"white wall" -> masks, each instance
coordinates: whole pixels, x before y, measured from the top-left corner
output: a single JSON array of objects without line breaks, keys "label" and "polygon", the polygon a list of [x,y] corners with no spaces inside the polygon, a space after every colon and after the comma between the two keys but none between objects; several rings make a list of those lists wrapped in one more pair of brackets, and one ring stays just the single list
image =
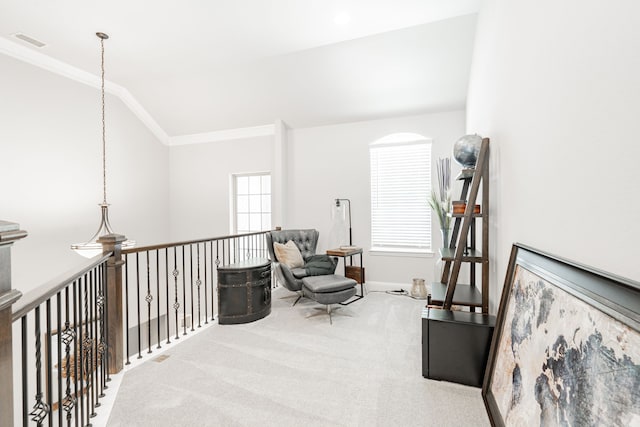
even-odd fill
[{"label": "white wall", "polygon": [[[430,281],[434,277],[433,270],[434,258],[369,256],[370,236],[370,201],[368,144],[390,134],[400,132],[414,132],[433,139],[433,158],[449,156],[454,142],[464,133],[465,116],[463,111],[455,111],[327,126],[289,130],[287,136],[287,200],[285,204],[285,223],[272,225],[287,228],[316,228],[320,231],[319,252],[327,249],[331,226],[331,206],[335,198],[349,198],[352,202],[354,243],[366,249],[364,262],[368,281],[389,282],[409,285],[412,277],[424,277]],[[171,241],[184,240],[225,235],[229,233],[229,180],[232,173],[272,171],[274,143],[273,137],[258,137],[193,145],[175,146],[170,148],[171,176],[170,183]],[[437,221],[434,216],[433,232],[435,237],[434,245],[440,246]]]},{"label": "white wall", "polygon": [[572,0],[558,1],[516,2],[505,0],[487,0],[479,17],[467,108],[467,131],[491,137],[491,182],[493,219],[491,224],[492,312],[496,310],[512,243],[519,242],[635,280],[640,280],[640,269],[635,256],[640,235],[640,205],[637,169],[640,158],[640,144],[636,136],[640,114],[640,3],[634,0],[610,2]]},{"label": "white wall", "polygon": [[[81,258],[69,248],[70,244],[85,241],[93,235],[99,225],[102,194],[100,91],[6,56],[0,54],[0,181],[2,186],[0,202],[0,219],[16,222],[30,235],[14,245],[12,253],[13,286],[24,292],[75,266]],[[162,145],[116,97],[106,96],[107,145],[107,199],[111,203],[110,218],[115,231],[126,235],[142,244],[168,239],[168,148]]]},{"label": "white wall", "polygon": [[271,171],[273,156],[273,136],[249,138],[190,145],[176,146],[170,148],[170,183],[171,241],[187,240],[228,235],[230,220],[230,203],[229,194],[231,174],[264,171]]},{"label": "white wall", "polygon": [[[331,208],[335,198],[346,198],[352,201],[352,214],[353,243],[365,249],[364,260],[367,281],[399,283],[409,286],[413,277],[422,277],[431,282],[434,278],[433,267],[436,257],[425,258],[409,257],[369,256],[370,243],[370,203],[369,144],[387,135],[400,132],[412,132],[433,139],[433,159],[450,155],[454,142],[464,134],[465,115],[462,110],[444,113],[428,114],[327,126],[289,130],[289,168],[287,228],[315,228],[320,231],[319,252],[327,249],[331,227]],[[440,247],[437,218],[432,217],[433,224],[434,246]]]}]

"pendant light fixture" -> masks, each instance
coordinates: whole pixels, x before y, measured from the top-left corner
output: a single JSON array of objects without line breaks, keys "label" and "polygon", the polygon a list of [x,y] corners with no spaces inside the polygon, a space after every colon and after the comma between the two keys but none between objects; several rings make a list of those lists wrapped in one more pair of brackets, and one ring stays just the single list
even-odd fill
[{"label": "pendant light fixture", "polygon": [[[103,183],[103,202],[99,205],[101,208],[101,223],[96,233],[87,242],[71,245],[71,248],[81,255],[90,258],[102,253],[102,245],[96,241],[102,236],[108,234],[113,234],[108,216],[108,207],[106,189],[106,138],[105,115],[105,91],[104,40],[110,38],[106,33],[97,32],[96,35],[100,40],[101,50],[101,97],[102,119],[102,161]],[[121,244],[123,249],[132,247],[136,244],[134,240],[127,240]]]}]

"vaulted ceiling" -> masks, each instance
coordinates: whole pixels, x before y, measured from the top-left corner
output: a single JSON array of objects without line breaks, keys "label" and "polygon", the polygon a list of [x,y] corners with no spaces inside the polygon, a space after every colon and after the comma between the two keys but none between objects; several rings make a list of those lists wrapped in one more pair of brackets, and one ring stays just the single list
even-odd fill
[{"label": "vaulted ceiling", "polygon": [[[0,16],[0,36],[5,44],[14,43],[95,75],[99,75],[100,53],[96,30],[110,35],[106,43],[106,79],[126,88],[169,136],[175,136],[269,124],[280,118],[294,128],[407,114],[464,108],[475,27],[475,19],[481,0],[158,0],[151,2],[139,0],[115,0],[98,2],[93,0],[3,0]],[[40,48],[14,37],[17,32],[46,43]]]}]

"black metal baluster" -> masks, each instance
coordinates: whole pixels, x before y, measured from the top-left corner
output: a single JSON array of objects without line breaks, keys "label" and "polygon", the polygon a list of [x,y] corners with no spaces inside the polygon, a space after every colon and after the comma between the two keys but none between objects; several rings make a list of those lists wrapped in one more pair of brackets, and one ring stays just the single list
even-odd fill
[{"label": "black metal baluster", "polygon": [[165,248],[165,262],[166,284],[166,318],[167,340],[167,344],[170,344],[170,321],[169,300],[169,274],[168,267],[169,263],[168,252],[168,248]]},{"label": "black metal baluster", "polygon": [[[78,370],[78,366],[82,366],[81,351],[81,346],[82,338],[80,325],[82,321],[78,314],[80,310],[80,300],[81,296],[80,279],[75,280],[73,286],[73,329],[76,336],[76,340],[73,347],[74,356],[73,361],[74,377],[74,395],[76,398],[76,403],[74,407],[74,415],[76,427],[82,415],[82,411],[80,407],[77,403],[78,396],[80,396],[80,404],[82,404],[82,398],[81,389],[79,395],[78,385],[81,380]],[[85,423],[81,423],[82,426]]]},{"label": "black metal baluster", "polygon": [[233,250],[233,256],[234,254],[233,262],[235,263],[241,261],[240,244],[240,239],[241,238],[237,237],[236,238],[232,238],[231,242]]},{"label": "black metal baluster", "polygon": [[[87,279],[85,275],[80,282],[79,293],[79,302],[80,304],[78,310],[79,314],[80,348],[80,367],[81,371],[79,376],[80,382],[80,399],[81,425],[85,426],[85,413],[87,417],[87,424],[89,424],[89,399],[88,401],[89,386],[87,380],[87,368],[86,366],[88,358],[87,349],[90,348],[90,339],[88,338],[85,323],[89,321],[86,307],[87,295],[86,283]],[[87,396],[85,399],[85,389]],[[85,405],[87,410],[85,411]]]},{"label": "black metal baluster", "polygon": [[[261,249],[262,253],[264,258],[270,258],[270,256],[269,251],[267,245],[266,236],[267,235],[263,234],[261,240],[260,239]],[[271,260],[274,261],[276,260]]]},{"label": "black metal baluster", "polygon": [[108,389],[108,385],[106,383],[110,382],[109,363],[109,353],[108,349],[111,343],[108,341],[109,321],[108,310],[106,310],[107,304],[109,300],[108,289],[107,275],[106,262],[101,263],[101,275],[102,277],[104,301],[103,306],[103,315],[104,319],[103,324],[104,348],[105,383],[104,389]]},{"label": "black metal baluster", "polygon": [[92,380],[92,372],[94,364],[93,353],[93,349],[92,348],[94,344],[93,338],[92,323],[94,320],[91,307],[92,307],[92,280],[89,272],[88,274],[87,272],[85,282],[85,292],[84,311],[85,319],[84,326],[85,328],[83,348],[84,355],[84,366],[83,368],[86,379],[87,411],[87,421],[89,425],[90,423],[89,419],[94,416],[94,384]]},{"label": "black metal baluster", "polygon": [[130,356],[129,341],[129,294],[129,278],[128,267],[129,263],[128,258],[128,254],[125,254],[125,336],[126,358],[126,365],[130,365],[129,354]]},{"label": "black metal baluster", "polygon": [[146,251],[146,255],[147,287],[147,294],[145,300],[147,303],[148,323],[147,321],[148,343],[148,350],[147,354],[152,353],[151,346],[152,346],[151,329],[151,305],[153,300],[153,296],[151,295],[150,284],[150,266],[149,251]]},{"label": "black metal baluster", "polygon": [[31,412],[28,414],[32,416],[31,420],[36,423],[38,427],[42,426],[43,421],[47,416],[50,409],[46,403],[42,401],[43,393],[42,394],[41,351],[41,343],[40,312],[40,308],[39,306],[35,308],[35,333],[36,339],[35,343],[36,347],[35,359],[36,367],[36,393],[35,397],[36,401]]},{"label": "black metal baluster", "polygon": [[53,419],[52,415],[53,403],[53,382],[52,373],[53,369],[52,350],[52,342],[51,337],[52,333],[51,314],[51,299],[47,299],[45,303],[46,311],[46,331],[45,338],[46,362],[45,366],[46,382],[46,401],[50,411],[48,419],[48,423],[49,427],[53,427]]},{"label": "black metal baluster", "polygon": [[[200,244],[196,243],[197,257],[197,278],[196,282],[197,292],[197,301],[198,311],[197,309],[198,317],[198,328],[201,328],[201,286],[202,282],[200,278],[200,252],[199,245]],[[193,329],[193,321],[192,323],[192,331]]]},{"label": "black metal baluster", "polygon": [[22,349],[21,353],[22,373],[22,414],[23,426],[27,426],[28,424],[29,407],[28,403],[29,399],[28,392],[28,365],[27,356],[28,352],[27,347],[27,315],[25,314],[21,319],[21,333]]},{"label": "black metal baluster", "polygon": [[213,256],[214,252],[213,247],[213,241],[211,241],[210,244],[210,259],[211,277],[210,281],[211,289],[211,319],[213,322],[215,310],[214,301],[214,280],[215,275],[214,270],[214,265],[215,265]]},{"label": "black metal baluster", "polygon": [[208,305],[207,286],[207,242],[203,242],[204,254],[203,258],[204,264],[204,300],[205,320],[205,324],[208,324],[208,313],[207,309]]},{"label": "black metal baluster", "polygon": [[99,392],[98,397],[105,397],[104,388],[105,390],[105,369],[106,365],[105,360],[105,355],[107,351],[105,340],[104,329],[105,321],[104,317],[105,313],[105,300],[104,292],[105,284],[103,280],[104,276],[102,270],[102,266],[98,266],[95,268],[96,282],[96,295],[97,325],[97,358],[99,369],[97,372],[98,378],[98,386]]},{"label": "black metal baluster", "polygon": [[95,409],[100,406],[99,398],[100,388],[99,369],[100,371],[99,336],[99,323],[97,301],[98,301],[97,282],[98,278],[96,269],[94,268],[90,273],[91,280],[90,283],[90,292],[91,296],[90,301],[90,311],[92,321],[90,325],[92,336],[92,360],[91,371],[93,388],[92,389],[92,397],[94,402],[93,409],[93,417],[97,416]]},{"label": "black metal baluster", "polygon": [[[216,279],[215,281],[217,285],[217,272],[217,271],[220,265],[219,250],[220,245],[220,241],[216,239],[216,258],[215,262],[216,268]],[[214,294],[213,283],[214,281],[212,279],[212,321],[215,321],[215,309]],[[216,295],[217,293],[217,286],[216,287]],[[224,251],[224,244],[223,246],[223,253]],[[212,277],[214,273],[212,271]],[[219,298],[219,295],[216,296]]]},{"label": "black metal baluster", "polygon": [[185,248],[186,247],[182,246],[182,269],[183,273],[182,277],[183,291],[183,335],[187,335],[186,328],[186,280],[185,257]]},{"label": "black metal baluster", "polygon": [[[67,426],[71,426],[72,413],[71,412],[75,406],[75,399],[71,394],[71,377],[73,376],[71,372],[71,344],[75,339],[75,331],[71,328],[69,314],[70,310],[69,303],[69,286],[65,290],[65,319],[64,330],[61,335],[62,341],[65,345],[65,367],[64,371],[66,375],[66,382],[65,395],[61,405],[66,414]],[[75,280],[74,282],[72,286],[75,286]],[[59,424],[62,425],[62,420]]]},{"label": "black metal baluster", "polygon": [[138,351],[138,355],[137,359],[142,359],[141,352],[141,319],[140,314],[141,310],[140,305],[140,286],[139,263],[139,254],[140,253],[136,252],[136,286],[137,296],[136,300],[137,312],[137,335]]},{"label": "black metal baluster", "polygon": [[87,307],[89,311],[86,324],[87,328],[87,335],[90,339],[89,341],[88,352],[89,356],[88,373],[89,389],[90,415],[91,419],[97,415],[95,411],[96,403],[96,398],[95,394],[96,390],[95,371],[97,365],[95,352],[96,348],[96,342],[95,327],[96,321],[94,308],[95,298],[94,286],[95,282],[94,272],[92,270],[89,275]]},{"label": "black metal baluster", "polygon": [[158,250],[156,250],[156,285],[157,299],[156,303],[157,313],[157,347],[155,348],[160,349],[161,347],[161,335],[160,312],[160,284],[159,259],[160,255]]},{"label": "black metal baluster", "polygon": [[221,242],[222,246],[222,261],[221,261],[223,265],[224,265],[228,264],[226,263],[225,244],[225,240],[224,240]]},{"label": "black metal baluster", "polygon": [[191,331],[195,331],[194,326],[195,321],[194,316],[194,291],[193,284],[194,286],[193,273],[193,245],[191,244],[189,245],[190,267],[190,298],[191,320]]},{"label": "black metal baluster", "polygon": [[177,247],[174,247],[174,268],[173,272],[174,280],[174,302],[173,306],[175,314],[175,327],[176,333],[175,340],[179,339],[179,334],[178,315],[180,304],[178,300],[178,279],[179,271],[177,268]]},{"label": "black metal baluster", "polygon": [[62,405],[63,398],[62,389],[63,370],[62,363],[62,336],[63,332],[62,327],[62,290],[56,294],[56,322],[57,338],[56,342],[57,348],[57,358],[56,362],[58,367],[57,372],[57,398],[56,400],[58,404],[58,426],[62,426],[63,422],[63,418],[62,414],[63,410]]}]

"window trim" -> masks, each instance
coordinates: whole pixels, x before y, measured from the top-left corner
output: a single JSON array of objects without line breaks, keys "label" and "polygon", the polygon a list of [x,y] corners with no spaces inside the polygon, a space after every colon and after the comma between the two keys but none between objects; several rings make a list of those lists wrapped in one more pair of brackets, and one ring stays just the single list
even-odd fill
[{"label": "window trim", "polygon": [[230,176],[230,189],[229,193],[230,199],[230,214],[229,218],[230,224],[230,233],[233,235],[238,234],[237,213],[237,178],[240,177],[263,176],[269,176],[271,180],[270,193],[269,193],[271,205],[269,214],[273,215],[273,179],[271,171],[258,171],[256,172],[232,173]]}]

